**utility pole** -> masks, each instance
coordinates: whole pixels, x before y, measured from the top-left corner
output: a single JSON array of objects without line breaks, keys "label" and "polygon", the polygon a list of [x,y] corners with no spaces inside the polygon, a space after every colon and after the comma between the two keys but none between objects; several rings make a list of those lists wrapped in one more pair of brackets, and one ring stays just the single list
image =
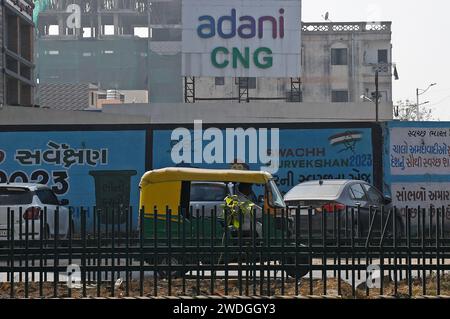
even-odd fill
[{"label": "utility pole", "polygon": [[[417,88],[416,91],[416,105],[417,117],[417,121],[421,121],[422,120],[420,112],[420,102],[419,97],[429,91],[432,87],[437,85],[437,83],[431,83],[425,90]],[[424,103],[422,103],[422,105],[425,104],[430,103],[428,102]]]},{"label": "utility pole", "polygon": [[419,98],[419,88],[417,88],[416,91],[416,102],[417,110],[416,108],[417,116],[417,121],[421,121],[420,111]]}]

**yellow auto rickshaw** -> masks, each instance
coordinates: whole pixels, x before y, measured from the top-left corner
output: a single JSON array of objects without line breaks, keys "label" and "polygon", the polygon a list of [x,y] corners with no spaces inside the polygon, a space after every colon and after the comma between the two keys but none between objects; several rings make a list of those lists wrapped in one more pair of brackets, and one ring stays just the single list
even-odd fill
[{"label": "yellow auto rickshaw", "polygon": [[[273,244],[282,240],[289,240],[292,228],[283,198],[270,173],[258,171],[220,170],[188,168],[165,168],[150,171],[144,174],[140,183],[140,230],[146,241],[151,241],[157,246],[176,249],[169,257],[163,252],[161,258],[157,259],[147,256],[146,261],[155,265],[191,263],[190,257],[183,254],[183,247],[196,247],[202,263],[228,263],[234,260],[232,252],[227,257],[222,253],[214,253],[214,247],[256,245],[254,240],[259,240],[259,244],[269,241]],[[233,223],[229,223],[227,204],[230,198],[237,202],[241,201],[252,202],[251,214],[236,216]]]}]

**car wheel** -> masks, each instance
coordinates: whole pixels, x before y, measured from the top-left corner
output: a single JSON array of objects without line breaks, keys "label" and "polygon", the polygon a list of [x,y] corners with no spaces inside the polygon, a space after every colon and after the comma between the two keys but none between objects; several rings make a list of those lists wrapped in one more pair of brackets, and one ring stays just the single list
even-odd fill
[{"label": "car wheel", "polygon": [[[304,262],[299,261],[299,265],[294,269],[286,270],[286,274],[290,277],[294,279],[298,279],[299,280],[307,275],[310,271],[310,267],[309,267],[307,262],[303,261]],[[286,264],[289,265],[294,265],[295,267],[295,258]]]}]

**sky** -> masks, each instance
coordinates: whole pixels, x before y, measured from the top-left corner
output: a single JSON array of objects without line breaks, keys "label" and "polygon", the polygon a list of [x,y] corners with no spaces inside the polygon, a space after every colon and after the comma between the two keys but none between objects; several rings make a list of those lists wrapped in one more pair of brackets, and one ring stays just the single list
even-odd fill
[{"label": "sky", "polygon": [[416,88],[425,89],[432,83],[438,83],[425,94],[420,96],[420,103],[428,101],[435,118],[442,121],[450,121],[450,0],[432,0],[426,1],[410,0],[303,0],[302,9],[302,22],[320,22],[325,20],[321,17],[329,11],[329,19],[334,22],[363,21],[392,21],[393,63],[397,64],[400,80],[393,82],[393,102],[409,99],[415,102],[416,98]]}]

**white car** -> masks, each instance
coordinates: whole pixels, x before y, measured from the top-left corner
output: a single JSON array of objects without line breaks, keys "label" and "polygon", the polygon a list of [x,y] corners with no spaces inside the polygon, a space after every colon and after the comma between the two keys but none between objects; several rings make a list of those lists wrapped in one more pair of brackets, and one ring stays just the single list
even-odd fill
[{"label": "white car", "polygon": [[[70,229],[73,225],[69,218],[69,209],[64,206],[69,204],[67,200],[63,200],[59,201],[52,189],[44,185],[23,183],[11,183],[7,184],[0,184],[0,240],[7,240],[11,235],[7,233],[13,223],[14,227],[14,239],[26,239],[25,235],[28,223],[28,239],[39,239],[43,238],[47,239],[54,238],[57,230],[58,232],[58,238],[67,238]],[[59,229],[55,228],[55,214],[59,220]],[[13,215],[14,221],[10,222]],[[44,223],[41,228],[41,220]],[[41,237],[41,229],[43,232]],[[58,209],[58,214],[55,213]]]}]

